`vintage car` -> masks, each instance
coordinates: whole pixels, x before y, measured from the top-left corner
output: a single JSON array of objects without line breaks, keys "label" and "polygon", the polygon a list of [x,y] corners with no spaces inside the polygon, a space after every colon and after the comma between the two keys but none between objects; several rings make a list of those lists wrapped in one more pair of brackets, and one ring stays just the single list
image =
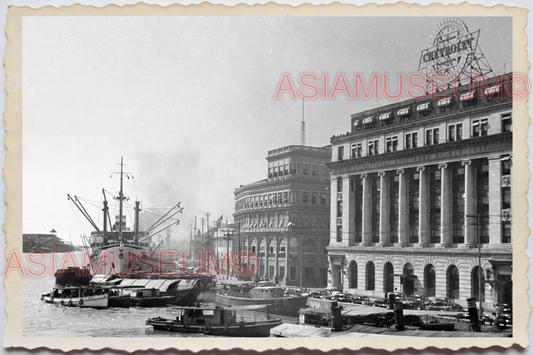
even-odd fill
[{"label": "vintage car", "polygon": [[464,311],[464,307],[460,305],[453,302],[434,301],[427,305],[425,307],[426,310],[447,311],[457,311],[461,312]]},{"label": "vintage car", "polygon": [[357,304],[366,305],[371,305],[372,303],[368,297],[366,296],[357,296],[355,297],[354,298],[353,303]]},{"label": "vintage car", "polygon": [[378,299],[380,300],[376,300],[371,304],[376,307],[387,308],[389,307],[389,300],[387,299]]}]

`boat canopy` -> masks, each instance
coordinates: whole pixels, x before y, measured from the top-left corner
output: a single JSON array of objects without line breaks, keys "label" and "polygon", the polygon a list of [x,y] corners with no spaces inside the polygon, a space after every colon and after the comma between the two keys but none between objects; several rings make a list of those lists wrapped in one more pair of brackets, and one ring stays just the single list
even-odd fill
[{"label": "boat canopy", "polygon": [[102,274],[98,274],[100,275],[96,275],[91,279],[91,283],[96,284],[105,285],[116,284],[120,284],[123,280],[117,276],[113,274],[108,274],[106,275]]},{"label": "boat canopy", "polygon": [[[166,292],[170,287],[172,285],[177,283],[181,283],[182,279],[126,279],[121,283],[120,287],[127,288],[141,288],[150,289],[155,288],[162,292]],[[185,286],[181,288],[186,288]]]},{"label": "boat canopy", "polygon": [[217,281],[218,284],[232,286],[241,286],[246,285],[255,286],[255,282],[251,281],[232,280],[221,280]]},{"label": "boat canopy", "polygon": [[181,279],[178,281],[180,281],[178,285],[177,286],[177,290],[190,289],[196,287],[197,287],[199,279]]}]

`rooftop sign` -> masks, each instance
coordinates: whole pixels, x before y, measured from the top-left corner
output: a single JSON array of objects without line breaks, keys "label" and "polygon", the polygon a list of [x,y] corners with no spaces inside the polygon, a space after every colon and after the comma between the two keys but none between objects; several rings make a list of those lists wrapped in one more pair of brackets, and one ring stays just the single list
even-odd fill
[{"label": "rooftop sign", "polygon": [[418,70],[426,69],[426,76],[427,84],[443,88],[450,85],[454,79],[460,82],[466,81],[468,76],[472,74],[479,74],[483,75],[492,71],[483,54],[478,47],[478,42],[480,30],[473,32],[469,32],[467,27],[463,21],[457,18],[447,18],[438,25],[433,32],[428,43],[428,47],[421,52]]}]

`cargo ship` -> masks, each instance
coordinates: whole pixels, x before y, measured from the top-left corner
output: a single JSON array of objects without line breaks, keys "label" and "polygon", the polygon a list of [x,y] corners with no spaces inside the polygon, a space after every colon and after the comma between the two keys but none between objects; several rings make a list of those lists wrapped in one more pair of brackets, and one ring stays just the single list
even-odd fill
[{"label": "cargo ship", "polygon": [[124,277],[131,273],[141,272],[149,270],[154,271],[158,270],[159,264],[157,258],[152,257],[156,254],[160,243],[152,242],[153,237],[164,230],[180,223],[176,216],[183,211],[179,202],[162,216],[151,226],[142,232],[139,228],[140,220],[140,202],[135,200],[134,215],[134,225],[133,230],[126,225],[126,217],[124,213],[124,203],[129,199],[124,195],[123,182],[125,175],[129,178],[129,174],[124,172],[123,158],[120,164],[120,191],[114,199],[118,201],[119,216],[115,216],[115,221],[112,227],[108,230],[111,221],[105,189],[101,189],[104,197],[103,204],[103,224],[102,229],[95,223],[77,196],[67,195],[69,200],[74,204],[95,230],[91,234],[87,244],[90,248],[91,266],[93,275],[102,274],[106,275],[111,273]]}]

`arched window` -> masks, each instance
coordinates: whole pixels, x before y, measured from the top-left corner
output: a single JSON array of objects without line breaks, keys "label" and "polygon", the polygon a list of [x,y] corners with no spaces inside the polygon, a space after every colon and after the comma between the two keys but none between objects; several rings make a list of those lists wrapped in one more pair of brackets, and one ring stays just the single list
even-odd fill
[{"label": "arched window", "polygon": [[268,243],[268,254],[275,254],[276,250],[276,241],[274,240],[270,240]]},{"label": "arched window", "polygon": [[296,238],[292,238],[290,241],[290,251],[289,249],[290,254],[297,254],[298,250],[298,242]]},{"label": "arched window", "polygon": [[262,238],[260,243],[259,254],[263,255],[265,252],[266,246],[266,242],[265,238]]},{"label": "arched window", "polygon": [[369,261],[366,265],[366,290],[375,290],[375,267],[373,262]]},{"label": "arched window", "polygon": [[316,245],[314,240],[310,238],[308,238],[303,241],[303,253],[306,254],[315,254],[316,252]]},{"label": "arched window", "polygon": [[394,290],[394,269],[393,265],[389,262],[386,262],[384,266],[384,291],[387,292],[393,292]]},{"label": "arched window", "polygon": [[452,265],[448,267],[447,272],[447,297],[454,299],[458,299],[459,297],[459,272],[456,266]]},{"label": "arched window", "polygon": [[483,297],[484,290],[483,275],[481,275],[481,279],[482,281],[480,285],[479,279],[479,266],[476,266],[472,269],[471,274],[471,297],[477,299],[475,300],[479,301],[479,295],[480,287],[481,285],[481,297]]},{"label": "arched window", "polygon": [[435,267],[431,264],[427,264],[424,270],[425,293],[426,297],[433,297],[435,296],[436,284]]},{"label": "arched window", "polygon": [[250,249],[252,253],[256,254],[258,253],[257,246],[257,239],[254,238],[251,242],[251,249]]},{"label": "arched window", "polygon": [[358,286],[358,271],[357,264],[356,262],[352,260],[349,265],[349,288],[357,288]]},{"label": "arched window", "polygon": [[279,249],[279,253],[281,254],[285,254],[287,251],[287,244],[286,239],[282,239],[280,242]]}]

